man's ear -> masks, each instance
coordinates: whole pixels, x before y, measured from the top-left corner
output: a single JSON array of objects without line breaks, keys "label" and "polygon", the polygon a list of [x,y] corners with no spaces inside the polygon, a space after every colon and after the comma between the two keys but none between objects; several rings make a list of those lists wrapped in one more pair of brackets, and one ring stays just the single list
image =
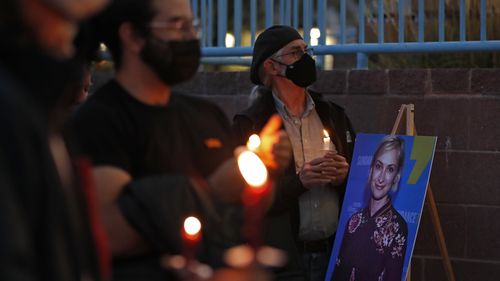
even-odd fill
[{"label": "man's ear", "polygon": [[276,65],[272,60],[268,58],[263,63],[263,67],[265,71],[265,73],[267,73],[271,75],[279,75],[281,72],[281,68],[276,66]]},{"label": "man's ear", "polygon": [[127,52],[140,53],[145,43],[145,40],[138,33],[133,27],[131,23],[125,22],[120,25],[118,32],[120,41],[122,45],[123,52]]}]

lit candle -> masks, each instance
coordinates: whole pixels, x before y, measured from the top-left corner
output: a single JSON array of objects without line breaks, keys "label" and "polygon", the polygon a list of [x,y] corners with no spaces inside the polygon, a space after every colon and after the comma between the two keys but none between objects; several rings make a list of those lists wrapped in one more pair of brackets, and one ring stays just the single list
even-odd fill
[{"label": "lit candle", "polygon": [[201,222],[196,217],[193,216],[187,217],[184,222],[184,230],[187,238],[192,241],[199,240],[200,235],[201,231]]},{"label": "lit candle", "polygon": [[330,150],[331,148],[331,142],[330,137],[327,131],[324,128],[323,133],[324,137],[323,138],[323,150]]},{"label": "lit candle", "polygon": [[251,151],[257,151],[257,150],[260,146],[261,142],[260,137],[256,134],[254,134],[250,136],[248,141],[247,142],[247,148]]},{"label": "lit candle", "polygon": [[264,163],[256,153],[260,146],[261,143],[259,135],[254,134],[250,136],[245,149],[242,146],[237,152],[237,161],[239,170],[245,181],[252,189],[256,190],[260,189],[264,187],[268,177],[268,172],[266,167]]},{"label": "lit candle", "polygon": [[193,216],[189,216],[184,220],[183,231],[184,251],[184,255],[187,261],[185,265],[188,265],[190,261],[194,259],[196,253],[196,249],[199,242],[201,238],[201,223],[198,218]]},{"label": "lit candle", "polygon": [[266,208],[265,206],[266,200],[263,200],[270,191],[270,184],[268,180],[268,171],[266,166],[260,157],[255,153],[258,151],[260,144],[260,138],[256,135],[252,135],[247,143],[247,147],[241,147],[236,151],[238,168],[243,178],[246,183],[246,187],[242,195],[243,203],[245,207],[245,215],[244,232],[249,244],[250,245],[255,248],[262,244],[260,231],[262,221]]},{"label": "lit candle", "polygon": [[248,185],[254,188],[260,188],[266,183],[268,175],[267,169],[262,161],[254,152],[246,150],[241,153],[238,157],[238,166],[241,173],[244,179]]}]

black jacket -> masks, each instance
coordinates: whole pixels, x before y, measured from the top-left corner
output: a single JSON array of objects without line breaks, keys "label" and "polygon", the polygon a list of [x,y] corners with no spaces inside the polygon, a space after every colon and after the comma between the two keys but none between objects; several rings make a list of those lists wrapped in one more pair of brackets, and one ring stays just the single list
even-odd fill
[{"label": "black jacket", "polygon": [[[277,180],[276,190],[276,199],[266,218],[264,238],[269,245],[281,248],[288,252],[290,262],[283,268],[276,272],[276,279],[290,280],[290,274],[299,280],[304,279],[299,277],[302,273],[302,262],[296,244],[299,225],[299,214],[298,197],[307,190],[302,184],[295,170],[295,162],[293,158],[283,177]],[[355,135],[350,122],[342,107],[323,99],[321,94],[308,90],[315,103],[315,108],[325,128],[334,133],[333,140],[339,154],[343,155],[350,164],[353,151]],[[270,117],[277,112],[271,91],[261,86],[259,95],[249,108],[234,116],[233,130],[238,141],[243,145],[251,134],[260,132]],[[345,191],[345,183],[340,188],[336,188],[342,201]]]}]

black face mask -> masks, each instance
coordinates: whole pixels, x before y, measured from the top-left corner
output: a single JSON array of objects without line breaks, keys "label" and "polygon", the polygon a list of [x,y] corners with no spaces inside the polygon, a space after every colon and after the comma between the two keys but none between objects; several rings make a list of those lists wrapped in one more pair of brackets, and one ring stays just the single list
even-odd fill
[{"label": "black face mask", "polygon": [[170,86],[186,81],[193,77],[199,66],[201,53],[200,51],[199,40],[195,39],[186,41],[165,41],[151,37],[146,40],[146,43],[140,54],[143,61],[152,68],[163,82]]},{"label": "black face mask", "polygon": [[279,63],[286,66],[285,77],[292,81],[295,84],[300,87],[304,88],[310,85],[316,81],[316,68],[314,59],[308,54],[304,53],[301,58],[292,64],[288,65],[278,61],[274,60]]}]

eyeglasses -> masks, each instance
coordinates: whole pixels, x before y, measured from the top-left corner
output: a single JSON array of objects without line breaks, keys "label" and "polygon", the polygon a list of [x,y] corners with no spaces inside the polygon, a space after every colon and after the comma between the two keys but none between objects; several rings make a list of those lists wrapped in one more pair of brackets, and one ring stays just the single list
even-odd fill
[{"label": "eyeglasses", "polygon": [[308,48],[304,50],[300,49],[298,49],[294,51],[287,53],[273,56],[276,58],[286,56],[293,56],[294,59],[299,59],[303,56],[301,55],[307,54],[311,56],[313,56],[314,55],[313,48]]},{"label": "eyeglasses", "polygon": [[161,21],[154,21],[149,24],[149,28],[156,28],[172,30],[178,31],[186,33],[194,32],[198,36],[200,32],[200,25],[198,19],[188,20],[184,18],[180,17],[176,17]]}]

